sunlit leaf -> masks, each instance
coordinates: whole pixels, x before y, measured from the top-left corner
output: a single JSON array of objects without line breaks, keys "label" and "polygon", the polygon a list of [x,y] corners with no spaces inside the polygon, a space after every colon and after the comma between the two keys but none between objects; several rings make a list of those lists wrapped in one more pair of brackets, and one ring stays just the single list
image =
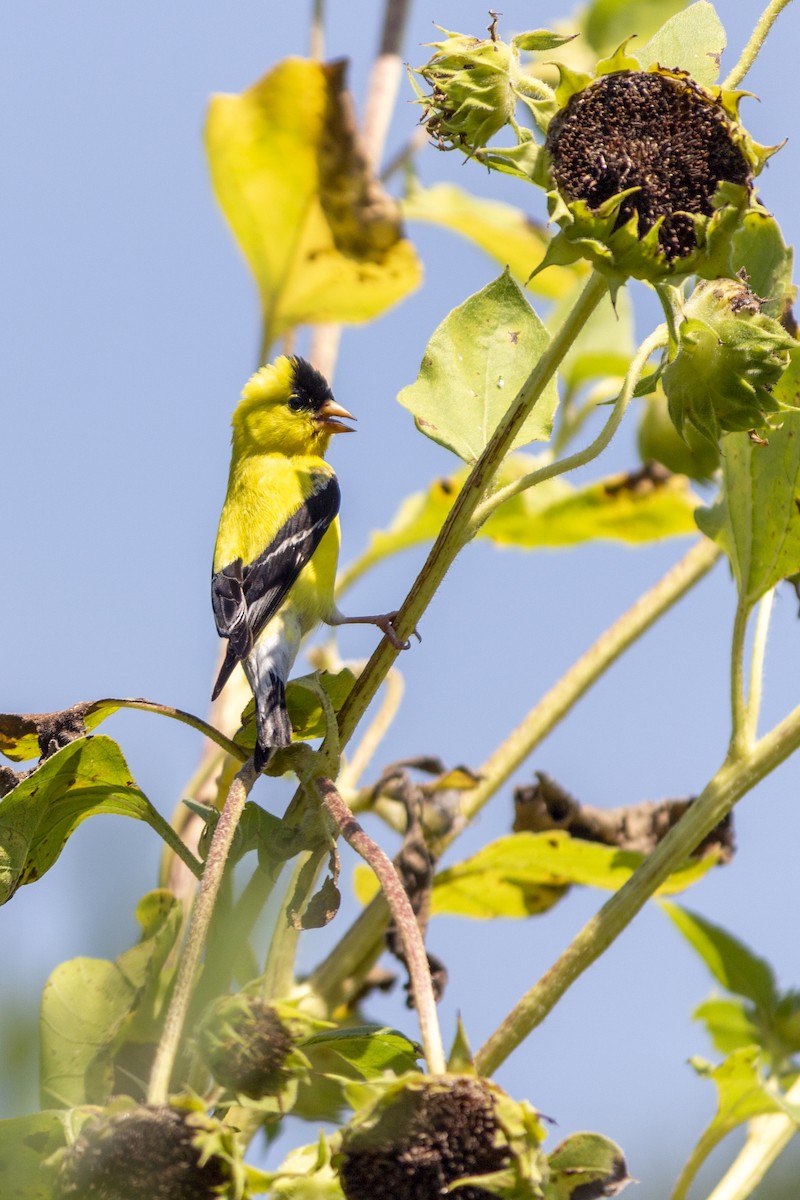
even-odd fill
[{"label": "sunlit leaf", "polygon": [[762,1075],[759,1047],[753,1046],[735,1050],[722,1064],[716,1066],[698,1059],[691,1060],[696,1072],[714,1083],[717,1091],[718,1105],[716,1114],[701,1136],[681,1174],[676,1190],[683,1188],[680,1194],[685,1195],[696,1172],[717,1144],[730,1132],[761,1114],[782,1113],[800,1124],[800,1109],[788,1104],[782,1096],[767,1085]]},{"label": "sunlit leaf", "polygon": [[629,51],[645,68],[657,63],[665,68],[685,70],[700,83],[710,87],[718,79],[721,57],[727,42],[725,30],[712,4],[700,0],[673,16],[640,49],[634,44]]},{"label": "sunlit leaf", "polygon": [[177,841],[176,835],[135,783],[119,747],[114,741],[102,735],[76,739],[48,758],[0,801],[0,903],[7,902],[19,886],[36,881],[54,864],[68,839],[82,821],[96,814],[122,815],[144,821],[173,847]]},{"label": "sunlit leaf", "polygon": [[45,1176],[42,1169],[43,1161],[67,1144],[63,1113],[51,1111],[42,1112],[0,1121],[0,1178],[4,1200],[52,1200],[52,1180]]},{"label": "sunlit leaf", "polygon": [[[574,884],[616,891],[645,859],[645,855],[574,838],[562,830],[543,833],[515,833],[490,843],[473,856],[437,873],[434,879],[432,898],[432,915],[457,915],[486,920],[500,917],[519,918],[546,911],[561,898],[566,887]],[[691,860],[670,875],[656,894],[669,895],[682,891],[704,876],[716,862],[713,855],[701,859]],[[357,867],[354,874],[355,893],[362,904],[369,902],[379,889],[369,868]]]},{"label": "sunlit leaf", "polygon": [[548,1157],[550,1173],[544,1188],[543,1200],[600,1200],[604,1197],[614,1197],[632,1181],[628,1173],[624,1155],[620,1147],[602,1135],[587,1132],[572,1135],[563,1141]]},{"label": "sunlit leaf", "polygon": [[66,1107],[85,1103],[106,1104],[114,1085],[112,1054],[125,1039],[126,1030],[148,998],[152,1001],[158,975],[180,932],[181,910],[179,902],[165,889],[145,895],[136,910],[142,930],[141,940],[113,962],[101,959],[77,958],[60,964],[52,973],[43,990],[40,1019],[41,1041],[41,1089],[43,1103]]},{"label": "sunlit leaf", "polygon": [[704,1002],[695,1009],[692,1016],[703,1024],[716,1050],[726,1056],[734,1050],[757,1044],[763,1046],[763,1032],[753,1020],[753,1010],[740,999],[713,998]]},{"label": "sunlit leaf", "polygon": [[420,282],[421,270],[413,245],[403,237],[398,208],[370,172],[356,137],[350,99],[344,89],[345,62],[323,64],[295,58],[282,61],[249,89],[237,95],[217,95],[211,99],[206,126],[206,143],[215,194],[258,284],[267,343],[298,324],[320,322],[359,322],[371,319],[409,293]]},{"label": "sunlit leaf", "polygon": [[638,0],[594,0],[584,11],[579,18],[583,34],[595,50],[601,54],[612,51],[627,38],[634,34],[641,40],[649,37],[656,32],[660,25],[684,7],[687,0],[649,0],[645,6]]},{"label": "sunlit leaf", "polygon": [[379,1026],[361,1025],[320,1032],[303,1042],[302,1048],[326,1049],[331,1051],[363,1079],[380,1078],[386,1070],[397,1074],[417,1069],[417,1061],[423,1054],[422,1048],[397,1030]]},{"label": "sunlit leaf", "polygon": [[762,209],[749,209],[744,215],[741,225],[734,236],[733,262],[737,268],[745,271],[749,288],[763,301],[763,312],[777,319],[783,315],[787,305],[793,300],[797,290],[792,281],[793,249],[785,244],[779,225],[773,216]]},{"label": "sunlit leaf", "polygon": [[[732,433],[722,439],[723,490],[715,506],[697,511],[697,522],[701,529],[718,543],[729,559],[742,602],[750,606],[779,581],[800,571],[800,412],[782,413],[781,428],[769,431],[767,445],[755,444],[746,433]],[[795,352],[787,370],[772,392],[775,398],[796,404],[800,391],[800,352]]]},{"label": "sunlit leaf", "polygon": [[[402,212],[407,219],[431,223],[448,229],[466,238],[488,254],[501,266],[506,266],[519,282],[525,284],[534,268],[543,258],[549,239],[547,232],[520,209],[501,201],[479,198],[451,184],[437,184],[429,188],[415,187],[402,202]],[[552,267],[535,276],[528,285],[531,291],[548,299],[556,299],[573,290],[575,280],[586,276],[587,269],[582,262],[570,267]]]},{"label": "sunlit leaf", "polygon": [[[426,348],[417,381],[403,389],[397,398],[412,413],[419,430],[469,463],[476,461],[548,344],[549,335],[508,271],[452,311],[434,332]],[[517,435],[514,447],[549,438],[558,398],[556,380],[552,379]]]},{"label": "sunlit leaf", "polygon": [[769,964],[750,950],[745,944],[725,930],[702,917],[674,904],[664,903],[662,907],[682,934],[703,960],[716,980],[728,991],[750,1000],[763,1012],[768,1012],[777,1005],[778,996],[774,972]]}]

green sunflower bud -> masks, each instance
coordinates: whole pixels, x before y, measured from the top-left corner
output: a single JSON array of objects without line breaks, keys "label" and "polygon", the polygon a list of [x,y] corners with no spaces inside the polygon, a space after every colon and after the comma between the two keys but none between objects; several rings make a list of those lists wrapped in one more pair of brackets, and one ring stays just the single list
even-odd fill
[{"label": "green sunflower bud", "polygon": [[679,435],[669,415],[667,399],[660,386],[655,394],[642,400],[642,410],[637,435],[637,444],[640,456],[644,462],[653,461],[660,463],[670,471],[700,482],[708,481],[719,466],[720,454],[718,446],[703,437],[690,425],[686,426],[683,438]]},{"label": "green sunflower bud", "polygon": [[439,1200],[448,1193],[463,1200],[486,1200],[503,1195],[520,1200],[540,1200],[547,1169],[546,1160],[539,1148],[546,1134],[535,1111],[524,1102],[516,1103],[491,1082],[471,1076],[448,1075],[435,1077],[406,1076],[392,1084],[369,1109],[357,1115],[343,1133],[340,1152],[333,1158],[347,1200],[375,1200],[375,1196],[391,1196],[399,1200]]},{"label": "green sunflower bud", "polygon": [[543,154],[537,160],[536,181],[547,189],[550,214],[560,227],[542,266],[588,258],[616,289],[630,276],[655,282],[695,274],[707,279],[732,274],[731,240],[749,207],[761,210],[752,197],[752,181],[774,149],[757,146],[739,123],[738,104],[743,94],[703,87],[683,71],[651,66],[644,70],[620,48],[595,79],[561,69],[561,84],[556,93],[561,107],[549,125]]},{"label": "green sunflower bud", "polygon": [[678,328],[678,342],[662,375],[670,416],[678,432],[685,438],[690,427],[715,445],[722,432],[758,430],[770,424],[770,418],[787,407],[770,393],[788,365],[791,351],[798,344],[777,321],[762,312],[762,302],[741,279],[719,279],[699,284],[685,306],[684,317]]},{"label": "green sunflower bud", "polygon": [[427,64],[415,71],[432,90],[426,95],[410,74],[411,83],[424,110],[423,123],[441,149],[458,148],[470,156],[482,150],[496,133],[508,124],[524,142],[531,138],[530,132],[519,128],[514,115],[517,102],[525,104],[540,124],[555,111],[555,99],[551,89],[525,71],[520,62],[520,52],[551,49],[571,39],[546,31],[534,31],[520,35],[507,44],[496,37],[493,22],[489,39],[481,39],[443,30],[445,38],[428,46],[435,51]]},{"label": "green sunflower bud", "polygon": [[255,1100],[279,1095],[291,1081],[307,1075],[308,1063],[304,1055],[295,1049],[294,1039],[309,1031],[290,1019],[283,1019],[276,1009],[257,997],[241,993],[236,995],[223,997],[214,1004],[203,1022],[198,1038],[198,1052],[216,1081],[235,1095]]},{"label": "green sunflower bud", "polygon": [[219,1155],[205,1155],[198,1136],[211,1123],[200,1114],[164,1107],[140,1107],[132,1110],[89,1118],[71,1148],[60,1152],[53,1166],[55,1173],[54,1200],[210,1200],[230,1193],[231,1164]]}]

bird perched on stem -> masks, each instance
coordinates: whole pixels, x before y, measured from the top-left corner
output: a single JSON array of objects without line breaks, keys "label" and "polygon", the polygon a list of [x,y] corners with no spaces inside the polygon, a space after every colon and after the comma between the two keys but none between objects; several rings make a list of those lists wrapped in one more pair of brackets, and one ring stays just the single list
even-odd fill
[{"label": "bird perched on stem", "polygon": [[335,473],[324,459],[332,434],[355,431],[345,422],[356,419],[334,400],[326,378],[303,358],[281,356],[252,376],[232,417],[232,455],[227,492],[219,524],[212,572],[212,603],[218,634],[229,642],[211,698],[215,700],[240,661],[256,700],[257,741],[254,756],[256,770],[264,769],[275,749],[291,743],[291,726],[285,704],[285,685],[302,639],[321,621],[331,624],[375,623],[399,650],[409,645],[398,640],[391,623],[397,613],[349,618],[340,614],[333,597],[338,558],[340,490]]}]

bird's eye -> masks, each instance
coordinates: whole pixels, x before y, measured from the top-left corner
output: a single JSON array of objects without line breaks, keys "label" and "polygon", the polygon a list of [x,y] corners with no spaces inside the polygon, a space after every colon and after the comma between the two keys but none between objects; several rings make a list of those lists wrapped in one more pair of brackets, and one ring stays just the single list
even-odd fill
[{"label": "bird's eye", "polygon": [[288,403],[291,410],[296,412],[302,409],[306,403],[303,397],[294,394],[290,395]]}]

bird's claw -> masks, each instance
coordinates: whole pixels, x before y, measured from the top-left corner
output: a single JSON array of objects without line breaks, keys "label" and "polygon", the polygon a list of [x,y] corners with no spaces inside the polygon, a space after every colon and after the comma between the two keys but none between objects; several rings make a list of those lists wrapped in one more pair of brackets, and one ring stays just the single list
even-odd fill
[{"label": "bird's claw", "polygon": [[376,623],[395,649],[399,651],[409,650],[411,643],[411,636],[415,636],[420,643],[422,639],[416,627],[412,630],[409,638],[405,640],[401,640],[396,634],[393,623],[398,615],[399,609],[383,616]]}]

